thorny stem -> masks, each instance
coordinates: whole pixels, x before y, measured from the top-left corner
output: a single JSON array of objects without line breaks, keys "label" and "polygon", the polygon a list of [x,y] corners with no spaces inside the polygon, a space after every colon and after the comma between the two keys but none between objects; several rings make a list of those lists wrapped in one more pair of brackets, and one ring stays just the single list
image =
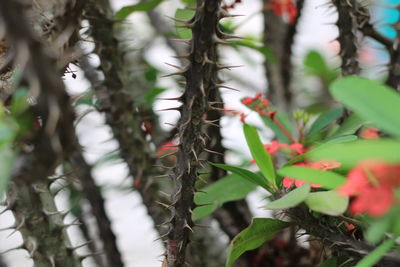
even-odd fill
[{"label": "thorny stem", "polygon": [[283,85],[285,89],[285,97],[289,103],[292,101],[292,92],[290,87],[291,83],[293,69],[292,60],[292,47],[294,43],[298,25],[299,20],[302,14],[302,10],[304,5],[305,0],[297,0],[296,2],[297,14],[293,23],[287,26],[287,31],[284,40],[284,45],[282,57],[281,70],[281,74],[283,82]]},{"label": "thorny stem", "polygon": [[31,108],[33,115],[41,117],[43,126],[36,130],[30,140],[21,140],[21,142],[29,142],[33,148],[31,151],[23,151],[19,153],[13,173],[13,183],[18,189],[12,189],[9,201],[24,240],[24,246],[29,251],[38,267],[50,267],[56,265],[76,267],[81,265],[72,248],[68,248],[68,239],[62,219],[55,206],[54,199],[49,190],[46,178],[53,173],[57,165],[71,154],[73,148],[68,145],[74,142],[74,113],[63,83],[57,71],[55,59],[46,54],[42,44],[32,32],[25,16],[21,16],[21,12],[24,8],[20,2],[11,0],[2,0],[0,4],[0,20],[5,30],[6,36],[14,55],[19,55],[17,63],[17,58],[13,58],[15,64],[21,65],[22,80],[28,84],[31,95],[36,98],[37,104]]},{"label": "thorny stem", "polygon": [[357,0],[348,0],[344,1],[338,0],[333,0],[333,4],[336,6],[338,14],[338,19],[337,24],[339,32],[338,40],[340,45],[340,54],[342,61],[341,67],[343,76],[351,75],[359,73],[360,69],[358,61],[358,42],[357,38],[358,20],[357,22],[358,7]]},{"label": "thorny stem", "polygon": [[199,165],[199,157],[202,152],[205,145],[203,141],[205,137],[203,130],[204,122],[204,116],[209,108],[208,98],[211,91],[215,89],[218,82],[217,73],[218,68],[217,63],[217,44],[222,42],[223,34],[219,31],[218,23],[222,16],[223,12],[220,8],[221,0],[197,0],[197,6],[195,15],[187,24],[188,28],[191,28],[193,37],[191,42],[190,61],[190,65],[183,74],[186,79],[186,86],[184,94],[181,97],[182,105],[180,109],[181,115],[179,127],[179,138],[180,142],[179,149],[177,153],[177,162],[174,172],[174,178],[176,185],[176,190],[173,196],[171,230],[168,235],[167,252],[165,262],[168,267],[179,267],[184,266],[185,262],[186,247],[189,241],[189,236],[194,224],[192,220],[192,210],[195,206],[193,201],[195,190],[195,183],[198,177],[197,169]]},{"label": "thorny stem", "polygon": [[71,163],[75,173],[79,179],[81,183],[85,196],[89,202],[91,207],[91,211],[96,220],[99,231],[99,234],[103,244],[103,249],[106,255],[109,266],[123,266],[121,255],[117,247],[116,238],[111,228],[111,222],[106,213],[104,199],[91,174],[91,167],[84,158],[81,151],[80,152],[78,147],[77,149],[73,154],[71,158]]},{"label": "thorny stem", "polygon": [[[126,163],[130,174],[134,180],[133,184],[141,196],[143,202],[147,209],[148,214],[152,217],[155,225],[162,225],[168,217],[168,211],[163,207],[156,202],[165,202],[165,198],[159,194],[158,185],[156,182],[152,181],[151,177],[159,174],[159,170],[153,167],[155,164],[155,158],[151,152],[150,143],[145,139],[146,135],[142,129],[142,125],[143,119],[140,112],[141,107],[136,105],[132,94],[141,92],[135,92],[137,88],[131,88],[137,83],[128,81],[125,79],[127,71],[123,61],[124,57],[124,52],[120,49],[120,44],[115,36],[114,26],[114,22],[110,5],[107,0],[95,1],[93,0],[88,3],[85,10],[92,29],[91,33],[95,43],[95,52],[100,56],[100,68],[105,77],[104,82],[99,79],[98,72],[92,68],[86,57],[80,61],[80,66],[84,69],[86,77],[90,80],[101,103],[99,108],[106,116],[106,122],[111,128],[115,138],[119,144],[121,157]],[[157,230],[161,236],[165,233],[165,229],[158,227]]]}]

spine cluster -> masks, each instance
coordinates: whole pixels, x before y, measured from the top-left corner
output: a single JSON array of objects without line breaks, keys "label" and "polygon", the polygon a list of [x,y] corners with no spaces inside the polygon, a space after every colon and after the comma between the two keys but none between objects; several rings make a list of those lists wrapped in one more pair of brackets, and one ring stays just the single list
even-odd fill
[{"label": "spine cluster", "polygon": [[349,1],[334,0],[333,3],[336,6],[338,14],[337,26],[339,33],[338,40],[340,44],[340,56],[342,60],[341,68],[343,76],[358,74],[360,70],[358,59],[358,42],[357,33],[359,28],[358,23],[358,13],[359,13],[357,0],[347,0]]},{"label": "spine cluster", "polygon": [[175,192],[172,196],[172,210],[171,229],[168,235],[166,262],[168,267],[181,266],[185,265],[185,253],[190,234],[193,230],[194,224],[192,220],[192,210],[195,206],[193,202],[195,191],[195,183],[198,179],[198,169],[201,165],[200,155],[206,149],[207,137],[203,127],[210,122],[205,119],[205,114],[213,108],[209,102],[209,95],[220,86],[217,74],[218,70],[222,68],[217,62],[217,46],[224,43],[227,36],[219,30],[219,20],[227,16],[225,11],[221,8],[221,1],[209,0],[198,0],[195,14],[193,18],[185,23],[186,27],[192,30],[192,39],[190,43],[189,66],[181,74],[186,80],[185,91],[179,99],[183,104],[179,109],[181,117],[178,129],[179,144],[177,154],[177,162],[174,170]]}]

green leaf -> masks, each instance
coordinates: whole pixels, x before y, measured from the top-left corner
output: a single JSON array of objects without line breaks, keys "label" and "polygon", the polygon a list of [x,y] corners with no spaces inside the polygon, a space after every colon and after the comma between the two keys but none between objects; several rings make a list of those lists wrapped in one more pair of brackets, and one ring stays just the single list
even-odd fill
[{"label": "green leaf", "polygon": [[141,2],[137,3],[137,4],[125,6],[118,10],[115,16],[116,19],[119,20],[123,20],[127,18],[131,13],[138,11],[149,11],[153,9],[159,5],[164,0],[149,0],[151,1]]},{"label": "green leaf", "polygon": [[392,225],[392,217],[390,216],[382,216],[384,217],[378,219],[372,223],[371,224],[368,228],[365,234],[365,239],[371,244],[376,244],[380,242],[385,236],[386,232],[389,231],[389,230]]},{"label": "green leaf", "polygon": [[305,201],[306,205],[312,210],[318,212],[328,215],[337,216],[344,213],[348,207],[349,201],[349,197],[340,195],[337,191],[322,191],[320,192],[314,192],[309,194]]},{"label": "green leaf", "polygon": [[348,117],[347,117],[341,125],[329,138],[334,138],[345,135],[350,135],[354,134],[357,130],[361,128],[364,123],[366,123],[366,120],[365,120],[358,115],[353,113]]},{"label": "green leaf", "polygon": [[7,188],[11,175],[14,164],[13,164],[16,158],[16,152],[12,150],[12,146],[13,145],[10,144],[0,147],[0,178],[0,197],[1,197]]},{"label": "green leaf", "polygon": [[302,180],[307,182],[321,185],[327,189],[334,189],[338,187],[343,184],[347,180],[343,176],[333,172],[320,170],[318,169],[314,169],[306,167],[296,167],[293,166],[289,167],[285,167],[278,170],[278,174],[296,179]]},{"label": "green leaf", "polygon": [[305,56],[304,63],[306,73],[317,76],[322,79],[325,83],[329,83],[333,81],[338,75],[338,71],[335,70],[330,68],[323,57],[320,53],[314,50],[312,50]]},{"label": "green leaf", "polygon": [[146,94],[144,96],[144,100],[147,105],[152,105],[158,95],[162,93],[166,90],[165,88],[155,87],[146,92]]},{"label": "green leaf", "polygon": [[290,223],[278,220],[267,218],[254,218],[250,226],[237,235],[231,242],[228,248],[226,267],[230,267],[234,265],[235,260],[239,258],[244,252],[254,249],[260,246],[273,237],[283,229],[291,225]]},{"label": "green leaf", "polygon": [[[190,29],[181,27],[185,25],[181,22],[177,21],[175,23],[176,28],[179,38],[183,39],[184,40],[188,40],[192,38],[192,33]],[[195,12],[196,11],[185,9],[181,9],[179,7],[176,11],[175,16],[176,19],[183,20],[189,20],[194,16]]]},{"label": "green leaf", "polygon": [[317,150],[327,145],[332,144],[350,142],[358,139],[358,137],[354,135],[350,135],[348,136],[343,136],[332,139],[329,140],[324,143],[321,144],[317,144],[318,146],[311,150],[303,154],[301,154],[293,158],[283,165],[283,167],[286,167],[298,162],[304,161],[305,159],[310,157],[311,151],[315,152]]},{"label": "green leaf", "polygon": [[347,77],[336,81],[332,84],[330,90],[335,99],[339,101],[365,119],[369,120],[379,128],[388,133],[396,136],[400,136],[400,115],[400,95],[392,89],[386,86],[374,81],[359,77]]},{"label": "green leaf", "polygon": [[310,129],[307,134],[308,137],[311,137],[320,131],[334,121],[340,117],[343,113],[343,108],[338,108],[336,109],[330,110],[320,115],[311,126]]},{"label": "green leaf", "polygon": [[239,200],[244,198],[252,191],[257,187],[254,184],[236,174],[231,174],[201,189],[203,191],[196,193],[194,200],[196,205],[211,204],[206,206],[201,206],[194,209],[193,214],[193,220],[199,220],[209,215],[223,204],[223,203],[231,201]]},{"label": "green leaf", "polygon": [[322,144],[325,145],[332,144],[345,143],[357,140],[358,138],[357,136],[353,135],[345,135],[347,136],[342,136],[334,138],[327,140]]},{"label": "green leaf", "polygon": [[[273,131],[277,137],[278,141],[282,143],[291,143],[291,141],[286,134],[282,131],[280,127],[267,116],[259,114],[265,125]],[[285,128],[291,134],[293,133],[292,126],[291,128],[290,122],[286,114],[282,113],[276,113],[275,117]]]},{"label": "green leaf", "polygon": [[385,253],[391,249],[394,245],[397,238],[397,236],[393,236],[393,237],[384,242],[360,261],[359,261],[355,267],[371,267],[375,264],[379,262],[379,260],[383,257]]},{"label": "green leaf", "polygon": [[258,185],[270,192],[272,190],[271,189],[267,183],[267,181],[261,176],[245,169],[234,166],[227,165],[223,164],[211,163],[211,162],[209,163],[219,168],[229,171],[238,175],[257,185]]},{"label": "green leaf", "polygon": [[270,153],[267,153],[262,142],[261,141],[257,131],[255,128],[245,123],[243,125],[243,129],[246,140],[251,153],[256,163],[260,170],[267,180],[272,186],[272,187],[276,189],[276,181],[274,169]]},{"label": "green leaf", "polygon": [[268,62],[273,63],[273,64],[277,62],[276,56],[273,53],[271,49],[272,48],[267,47],[267,46],[255,44],[256,43],[252,40],[246,39],[242,40],[238,40],[230,42],[233,46],[234,45],[245,47],[252,49],[261,53]]},{"label": "green leaf", "polygon": [[306,199],[309,193],[311,188],[309,184],[306,183],[306,184],[291,191],[279,199],[269,203],[265,206],[264,207],[265,209],[274,210],[278,210],[291,208],[296,206],[302,202]]},{"label": "green leaf", "polygon": [[12,99],[11,109],[11,113],[15,116],[17,116],[22,113],[29,107],[28,98],[28,90],[26,87],[22,87],[20,88],[14,92]]},{"label": "green leaf", "polygon": [[368,159],[379,160],[385,161],[389,163],[396,163],[400,162],[400,142],[388,139],[382,139],[370,140],[357,140],[357,141],[340,144],[331,144],[322,146],[307,153],[312,160],[328,159],[332,159],[342,163],[341,168],[346,169],[352,168],[357,162]]},{"label": "green leaf", "polygon": [[325,261],[318,266],[319,267],[338,267],[339,265],[338,258],[336,257],[332,257],[334,258],[331,258]]}]

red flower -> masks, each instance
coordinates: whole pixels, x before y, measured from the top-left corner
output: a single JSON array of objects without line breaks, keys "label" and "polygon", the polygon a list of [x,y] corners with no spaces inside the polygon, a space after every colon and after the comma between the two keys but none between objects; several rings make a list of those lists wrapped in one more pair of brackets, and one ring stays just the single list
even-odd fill
[{"label": "red flower", "polygon": [[379,130],[378,128],[370,127],[362,130],[360,134],[361,137],[367,139],[376,139],[380,137],[378,131]]},{"label": "red flower", "polygon": [[302,144],[298,143],[294,143],[294,144],[289,145],[289,147],[292,151],[293,152],[294,152],[300,155],[300,154],[304,154],[306,151],[306,150]]},{"label": "red flower", "polygon": [[378,217],[385,214],[395,202],[394,188],[400,187],[400,165],[390,165],[382,162],[372,161],[365,161],[358,164],[356,168],[349,172],[347,181],[343,186],[338,189],[340,193],[347,196],[355,196],[355,197],[350,206],[350,212],[356,215],[363,213],[366,213],[374,217]]},{"label": "red flower", "polygon": [[294,24],[295,22],[298,11],[295,2],[295,0],[274,0],[271,4],[269,8],[273,10],[273,11],[277,16],[281,16],[285,18],[290,24]]},{"label": "red flower", "polygon": [[[299,162],[292,165],[297,166],[307,166],[311,168],[316,169],[324,170],[324,171],[332,169],[337,168],[342,164],[340,163],[335,161],[321,160],[320,161],[305,163],[307,162]],[[288,177],[284,177],[283,180],[283,185],[285,188],[289,188],[294,185],[297,187],[303,186],[305,182],[302,180],[295,179]],[[316,184],[311,184],[312,189],[313,188],[319,188],[323,186]]]},{"label": "red flower", "polygon": [[268,146],[268,144],[264,145],[264,147],[269,154],[273,155],[277,152],[278,152],[280,148],[289,146],[286,144],[282,144],[277,141],[273,140]]},{"label": "red flower", "polygon": [[248,105],[252,104],[255,100],[252,98],[248,97],[246,98],[241,101],[243,104]]},{"label": "red flower", "polygon": [[240,120],[242,123],[246,123],[245,120],[245,118],[248,116],[243,113],[241,113],[240,116]]}]

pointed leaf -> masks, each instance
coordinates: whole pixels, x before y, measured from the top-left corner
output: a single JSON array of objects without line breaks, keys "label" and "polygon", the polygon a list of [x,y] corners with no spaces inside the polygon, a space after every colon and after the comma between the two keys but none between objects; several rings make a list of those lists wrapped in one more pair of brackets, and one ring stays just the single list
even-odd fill
[{"label": "pointed leaf", "polygon": [[378,263],[380,259],[384,256],[385,253],[391,249],[394,245],[397,238],[397,236],[393,236],[393,237],[384,242],[360,261],[359,261],[355,267],[371,267]]},{"label": "pointed leaf", "polygon": [[332,159],[342,163],[341,168],[348,169],[352,168],[357,162],[368,159],[382,160],[391,163],[396,163],[400,162],[400,142],[388,139],[380,139],[376,140],[359,140],[352,142],[340,144],[330,144],[308,152],[309,157],[313,160],[328,159]]},{"label": "pointed leaf", "polygon": [[278,170],[278,174],[300,180],[307,181],[307,182],[321,185],[327,189],[334,189],[338,187],[343,184],[347,180],[343,176],[333,172],[320,170],[318,169],[314,169],[306,167],[296,167],[285,167]]},{"label": "pointed leaf", "polygon": [[243,178],[236,174],[232,174],[226,176],[219,180],[201,189],[201,192],[196,193],[194,200],[196,205],[209,204],[211,205],[202,206],[195,208],[193,212],[193,220],[199,220],[209,215],[223,204],[223,203],[231,201],[239,200],[244,198],[252,191],[256,188],[256,185]]},{"label": "pointed leaf", "polygon": [[149,0],[151,1],[141,2],[140,2],[136,4],[125,6],[118,10],[115,16],[115,17],[117,20],[121,20],[125,19],[132,13],[138,11],[149,11],[153,9],[159,5],[163,0]]},{"label": "pointed leaf", "polygon": [[349,198],[346,196],[339,195],[337,191],[322,191],[320,192],[314,192],[309,194],[305,201],[306,205],[312,210],[325,214],[333,216],[337,216],[345,212],[348,206]]},{"label": "pointed leaf", "polygon": [[365,119],[369,120],[379,128],[388,133],[396,136],[400,136],[400,115],[400,95],[392,89],[386,86],[374,81],[359,77],[347,77],[336,81],[331,85],[330,90],[335,99],[339,101]]},{"label": "pointed leaf", "polygon": [[310,192],[311,188],[309,184],[304,184],[304,185],[291,191],[279,199],[269,203],[265,206],[264,207],[265,209],[274,210],[278,210],[291,208],[296,206],[305,200]]},{"label": "pointed leaf", "polygon": [[278,220],[267,218],[254,218],[250,226],[237,235],[231,242],[228,248],[227,262],[226,265],[227,267],[231,267],[237,258],[238,258],[245,252],[257,248],[267,241],[273,237],[283,229],[291,225],[290,223]]},{"label": "pointed leaf", "polygon": [[251,153],[257,165],[262,173],[268,181],[272,186],[274,188],[276,188],[276,181],[275,176],[274,169],[271,157],[269,153],[267,153],[262,142],[261,141],[257,131],[255,128],[247,124],[243,124],[243,128],[246,140]]},{"label": "pointed leaf", "polygon": [[219,168],[229,171],[238,175],[243,178],[244,178],[253,183],[257,185],[262,187],[268,191],[272,190],[271,189],[264,178],[261,176],[248,170],[234,166],[224,164],[210,163],[212,162],[209,163]]},{"label": "pointed leaf", "polygon": [[363,124],[365,124],[367,121],[359,116],[359,115],[353,113],[343,121],[343,122],[340,126],[333,134],[329,136],[330,139],[338,137],[345,135],[350,135],[354,134],[357,130],[361,128]]},{"label": "pointed leaf", "polygon": [[314,122],[311,126],[310,129],[307,134],[308,137],[311,137],[316,134],[331,123],[340,117],[343,113],[343,108],[339,108],[331,110],[330,110],[320,115]]}]

